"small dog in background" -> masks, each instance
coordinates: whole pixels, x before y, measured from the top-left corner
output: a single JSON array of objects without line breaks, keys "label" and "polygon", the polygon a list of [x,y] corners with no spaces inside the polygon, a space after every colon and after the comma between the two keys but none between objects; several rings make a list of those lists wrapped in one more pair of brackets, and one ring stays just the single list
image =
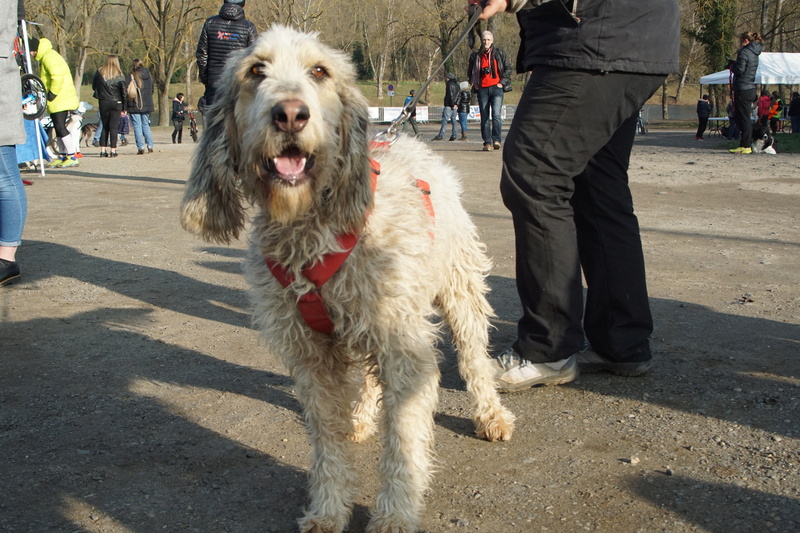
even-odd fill
[{"label": "small dog in background", "polygon": [[776,154],[774,137],[773,137],[769,128],[756,123],[753,129],[753,138],[752,151],[755,153],[759,153]]},{"label": "small dog in background", "polygon": [[[71,112],[68,117],[66,123],[66,127],[75,140],[80,136],[80,141],[76,142],[76,151],[77,157],[82,157],[80,149],[80,144],[83,140],[83,129],[82,124],[86,111],[91,109],[95,106],[82,101],[77,109]],[[42,126],[45,130],[48,138],[46,145],[46,149],[51,159],[58,157],[59,151],[55,130],[52,125],[52,121],[49,116],[42,119]],[[95,129],[97,125],[93,125]],[[89,138],[91,141],[91,134]]]},{"label": "small dog in background", "polygon": [[87,123],[82,126],[80,132],[81,130],[80,144],[85,144],[86,147],[89,147],[96,132],[98,127],[97,123]]}]

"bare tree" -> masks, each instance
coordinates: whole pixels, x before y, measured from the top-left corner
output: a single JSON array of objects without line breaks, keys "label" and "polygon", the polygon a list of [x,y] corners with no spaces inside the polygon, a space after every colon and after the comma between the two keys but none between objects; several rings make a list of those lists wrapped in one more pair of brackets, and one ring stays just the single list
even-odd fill
[{"label": "bare tree", "polygon": [[85,70],[88,56],[97,49],[91,44],[95,37],[93,33],[95,19],[99,16],[110,6],[119,6],[126,5],[119,2],[106,0],[80,0],[68,2],[67,0],[45,0],[33,1],[29,0],[25,5],[30,19],[48,23],[45,27],[52,34],[46,36],[53,42],[56,50],[69,60],[71,55],[69,51],[74,51],[75,61],[72,70],[76,90],[80,95],[80,87]]},{"label": "bare tree", "polygon": [[203,12],[197,0],[130,0],[129,13],[138,32],[139,40],[144,47],[148,57],[153,66],[151,73],[158,93],[159,111],[159,125],[164,126],[168,125],[170,120],[169,89],[170,80],[178,68],[194,60],[193,54],[187,58],[187,51],[193,52],[194,47],[184,45],[187,41],[194,43],[193,27],[203,18]]}]

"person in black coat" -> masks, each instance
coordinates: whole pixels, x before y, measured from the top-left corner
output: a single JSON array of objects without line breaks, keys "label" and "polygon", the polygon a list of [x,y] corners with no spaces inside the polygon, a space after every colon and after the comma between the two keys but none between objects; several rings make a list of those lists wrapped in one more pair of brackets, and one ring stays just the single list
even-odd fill
[{"label": "person in black coat", "polygon": [[173,144],[178,143],[182,143],[182,131],[185,118],[185,104],[183,103],[184,97],[184,93],[178,93],[172,103],[172,115],[171,117],[174,128],[172,135],[172,140]]},{"label": "person in black coat", "polygon": [[106,63],[98,69],[93,79],[92,86],[95,96],[99,101],[99,112],[102,125],[102,131],[99,143],[101,148],[101,157],[117,157],[118,128],[121,112],[126,109],[126,102],[127,98],[125,78],[120,67],[118,56],[112,54],[107,56]]},{"label": "person in black coat", "polygon": [[218,15],[208,18],[202,27],[196,51],[196,57],[200,80],[205,86],[205,103],[208,107],[213,104],[215,95],[226,59],[231,52],[248,47],[256,40],[258,35],[255,25],[245,18],[244,8],[246,0],[225,0]]},{"label": "person in black coat", "polygon": [[153,141],[150,126],[150,115],[154,110],[153,94],[154,90],[153,80],[149,71],[143,64],[140,59],[134,59],[132,64],[131,71],[126,78],[126,86],[133,78],[139,89],[137,98],[128,102],[128,110],[137,148],[139,155],[153,152]]},{"label": "person in black coat", "polygon": [[437,135],[431,141],[437,141],[442,140],[446,131],[448,122],[452,124],[452,133],[449,140],[454,141],[457,137],[457,109],[460,97],[460,89],[453,73],[447,73],[445,76],[445,94],[443,104],[441,127]]},{"label": "person in black coat", "polygon": [[753,133],[752,113],[753,103],[757,101],[758,95],[755,84],[755,77],[759,62],[759,56],[762,51],[761,36],[756,32],[745,32],[740,35],[740,48],[737,54],[737,59],[730,65],[730,69],[734,76],[732,86],[734,97],[734,119],[740,132],[740,147],[729,150],[730,152],[748,154],[752,152]]},{"label": "person in black coat", "polygon": [[712,111],[712,106],[709,99],[709,95],[705,94],[698,101],[696,110],[699,123],[696,135],[696,140],[704,140],[703,135],[707,127],[708,121]]}]

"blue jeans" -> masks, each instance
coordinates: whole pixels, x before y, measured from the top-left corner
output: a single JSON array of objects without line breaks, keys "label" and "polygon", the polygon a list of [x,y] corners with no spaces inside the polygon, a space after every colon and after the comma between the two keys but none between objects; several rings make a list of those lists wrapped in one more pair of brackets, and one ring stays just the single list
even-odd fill
[{"label": "blue jeans", "polygon": [[484,144],[491,144],[494,142],[502,142],[501,134],[502,132],[502,118],[503,92],[502,87],[494,86],[479,89],[477,93],[481,122],[481,132]]},{"label": "blue jeans", "polygon": [[18,166],[15,146],[11,145],[0,146],[0,246],[16,247],[21,244],[21,237],[27,213],[27,200]]},{"label": "blue jeans", "polygon": [[442,118],[441,127],[437,136],[438,137],[443,137],[445,133],[448,122],[452,122],[452,133],[451,138],[456,138],[457,134],[457,111],[450,107],[444,107],[442,113]]},{"label": "blue jeans", "polygon": [[93,138],[93,143],[99,143],[102,132],[102,122],[99,117],[99,114],[98,117],[97,128]]},{"label": "blue jeans", "polygon": [[462,133],[466,133],[467,129],[468,113],[463,113],[459,112],[458,117]]},{"label": "blue jeans", "polygon": [[150,126],[150,114],[130,113],[130,120],[134,133],[136,145],[138,150],[142,150],[146,147],[151,149],[153,146],[153,141]]},{"label": "blue jeans", "polygon": [[[665,76],[618,73],[598,73],[536,66],[536,75],[526,84],[504,144],[500,189],[504,203],[511,212],[515,231],[517,286],[523,312],[514,349],[520,356],[536,363],[556,361],[570,357],[584,346],[584,334],[597,353],[615,362],[634,362],[651,360],[649,337],[653,329],[646,285],[645,266],[639,227],[628,182],[628,168],[640,108],[661,85]],[[580,270],[585,276],[588,290],[584,307]]]}]

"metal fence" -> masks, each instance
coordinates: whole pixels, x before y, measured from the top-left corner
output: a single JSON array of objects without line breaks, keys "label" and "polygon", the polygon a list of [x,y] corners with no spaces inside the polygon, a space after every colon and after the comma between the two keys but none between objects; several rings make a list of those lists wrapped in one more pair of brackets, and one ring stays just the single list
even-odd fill
[{"label": "metal fence", "polygon": [[[374,123],[389,123],[400,115],[403,108],[400,106],[396,107],[369,107],[370,121]],[[428,122],[437,123],[441,121],[443,106],[418,106],[416,120],[420,123],[426,123]],[[503,105],[501,115],[504,122],[510,122],[512,119],[517,106],[515,105]],[[480,122],[480,114],[478,106],[470,106],[470,112],[467,118],[469,122]]]}]

